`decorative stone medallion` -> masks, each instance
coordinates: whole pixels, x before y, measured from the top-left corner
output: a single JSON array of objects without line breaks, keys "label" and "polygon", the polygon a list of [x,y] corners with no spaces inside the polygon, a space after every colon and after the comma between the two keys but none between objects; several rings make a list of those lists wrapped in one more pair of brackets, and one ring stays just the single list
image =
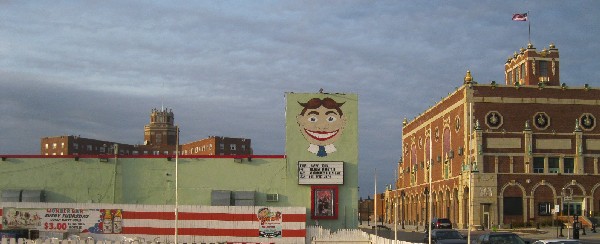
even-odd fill
[{"label": "decorative stone medallion", "polygon": [[459,116],[456,116],[455,119],[455,131],[458,132],[459,132],[461,125],[461,121]]},{"label": "decorative stone medallion", "polygon": [[503,123],[503,118],[501,114],[497,111],[491,111],[487,113],[485,121],[486,125],[491,129],[497,129],[501,127]]},{"label": "decorative stone medallion", "polygon": [[595,128],[595,117],[590,113],[585,113],[581,115],[580,120],[579,118],[580,125],[583,129],[587,131],[592,130]]},{"label": "decorative stone medallion", "polygon": [[535,114],[533,118],[533,123],[536,128],[540,130],[544,130],[548,128],[550,125],[550,117],[544,112],[539,112]]}]

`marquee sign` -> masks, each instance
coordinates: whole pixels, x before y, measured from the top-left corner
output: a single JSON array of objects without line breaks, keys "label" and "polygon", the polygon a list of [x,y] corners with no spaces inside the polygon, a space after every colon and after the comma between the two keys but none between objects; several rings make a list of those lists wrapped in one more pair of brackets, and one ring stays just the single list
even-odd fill
[{"label": "marquee sign", "polygon": [[326,184],[343,184],[344,173],[343,172],[344,168],[343,166],[343,162],[325,162],[303,161],[298,161],[298,184],[304,185],[307,184],[311,185]]}]

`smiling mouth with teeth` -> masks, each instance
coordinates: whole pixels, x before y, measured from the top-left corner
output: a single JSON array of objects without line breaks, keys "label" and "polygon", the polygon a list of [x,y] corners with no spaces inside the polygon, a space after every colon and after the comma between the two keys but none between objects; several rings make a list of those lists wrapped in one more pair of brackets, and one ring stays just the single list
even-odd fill
[{"label": "smiling mouth with teeth", "polygon": [[332,132],[318,131],[312,131],[305,129],[306,134],[310,136],[312,138],[319,141],[325,141],[330,139],[336,135],[340,131],[338,130]]}]

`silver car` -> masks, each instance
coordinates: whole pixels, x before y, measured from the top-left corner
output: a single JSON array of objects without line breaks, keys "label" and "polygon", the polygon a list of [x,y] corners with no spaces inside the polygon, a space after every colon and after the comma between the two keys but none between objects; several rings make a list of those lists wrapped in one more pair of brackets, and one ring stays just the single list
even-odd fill
[{"label": "silver car", "polygon": [[534,244],[580,244],[579,240],[569,239],[547,239],[545,240],[539,240],[532,243]]}]

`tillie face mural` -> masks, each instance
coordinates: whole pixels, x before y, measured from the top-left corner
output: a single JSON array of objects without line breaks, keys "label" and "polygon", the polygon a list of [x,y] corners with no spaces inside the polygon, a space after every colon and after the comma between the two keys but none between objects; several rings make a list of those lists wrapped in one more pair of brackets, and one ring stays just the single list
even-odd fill
[{"label": "tillie face mural", "polygon": [[305,103],[298,102],[303,108],[299,115],[296,118],[301,132],[304,137],[309,143],[307,150],[320,157],[324,157],[337,150],[334,143],[342,134],[347,122],[347,120],[341,108],[344,103],[338,103],[334,100],[330,98],[326,98],[322,99],[318,98],[313,98]]}]

